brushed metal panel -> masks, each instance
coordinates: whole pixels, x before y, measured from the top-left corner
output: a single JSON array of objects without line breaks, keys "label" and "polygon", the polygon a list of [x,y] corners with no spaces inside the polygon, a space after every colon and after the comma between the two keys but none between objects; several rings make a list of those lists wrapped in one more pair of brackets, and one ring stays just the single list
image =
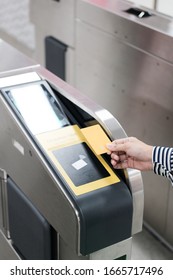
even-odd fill
[{"label": "brushed metal panel", "polygon": [[[169,190],[168,197],[168,210],[166,224],[166,238],[170,244],[173,244],[173,187],[171,186]],[[172,248],[173,250],[173,245]]]},{"label": "brushed metal panel", "polygon": [[[173,98],[172,93],[173,81],[172,83],[173,70],[172,65],[163,60],[130,45],[110,34],[102,31],[78,20],[77,25],[76,64],[76,87],[98,102],[113,114],[120,122],[129,136],[134,135],[150,144],[172,146],[173,141],[172,128],[173,113],[172,110]],[[158,232],[165,235],[165,222],[167,210],[168,198],[168,182],[163,179],[152,174],[153,178],[151,181],[149,173],[146,180],[144,177],[145,205],[146,210],[150,206],[150,211],[145,210],[145,219],[158,230]],[[156,200],[156,195],[160,198]],[[155,210],[153,210],[153,201],[154,205]]]},{"label": "brushed metal panel", "polygon": [[64,43],[70,46],[74,46],[74,31],[75,33],[74,25],[75,7],[76,1],[74,0],[52,1],[53,0],[31,0],[30,3],[30,17],[31,21],[40,29],[45,31],[43,32],[48,35],[51,35],[58,39]]},{"label": "brushed metal panel", "polygon": [[153,16],[146,18],[142,19],[130,14],[123,12],[134,5],[130,2],[118,0],[103,1],[89,0],[84,0],[82,1],[78,1],[77,10],[77,18],[91,26],[94,26],[102,30],[107,33],[111,34],[131,45],[133,45],[146,51],[163,58],[168,61],[173,61],[172,45],[173,29],[173,19],[165,15],[159,13],[151,9]]},{"label": "brushed metal panel", "polygon": [[124,241],[118,243],[111,246],[109,246],[103,249],[96,252],[95,252],[89,256],[90,258],[88,259],[93,260],[113,260],[123,257],[121,256],[126,256],[126,259],[130,259],[131,257],[132,239],[133,238],[128,238],[130,239],[122,240]]},{"label": "brushed metal panel", "polygon": [[35,31],[35,42],[36,40],[35,56],[36,60],[43,66],[45,66],[45,37],[51,34],[50,32],[45,33],[45,32],[39,29],[39,26],[38,28],[36,24]]},{"label": "brushed metal panel", "polygon": [[[1,56],[0,71],[1,75],[3,75],[3,73],[6,73],[10,71],[14,71],[20,68],[21,69],[28,69],[32,67],[32,65],[36,65],[38,63],[36,63],[20,52],[11,46],[0,39],[0,52]],[[9,54],[10,52],[11,56],[5,54]]]},{"label": "brushed metal panel", "polygon": [[69,248],[62,239],[60,239],[59,248],[60,246],[59,259],[62,260],[114,260],[123,256],[126,256],[126,259],[130,259],[131,258],[132,242],[132,238],[129,238],[120,242],[107,247],[97,251],[85,256],[77,256],[73,251],[69,250]]},{"label": "brushed metal panel", "polygon": [[1,231],[0,229],[0,249],[1,247],[0,252],[0,260],[19,260],[20,258],[15,251],[12,246],[9,240],[7,240]]},{"label": "brushed metal panel", "polygon": [[170,0],[157,0],[156,9],[160,12],[168,15],[173,16],[173,2]]},{"label": "brushed metal panel", "polygon": [[133,211],[132,230],[132,235],[137,233],[141,231],[142,230],[143,222],[144,203],[144,191],[143,186],[144,188],[143,181],[143,180],[141,176],[141,172],[134,169],[127,169],[125,173],[127,172],[128,176],[127,182],[131,189],[133,201]]},{"label": "brushed metal panel", "polygon": [[[159,138],[167,139],[168,144],[173,141],[169,131],[166,127],[171,125],[172,121],[172,88],[173,84],[172,79],[173,70],[172,65],[158,58],[130,46],[110,35],[81,22],[78,22],[77,29],[77,35],[79,39],[77,43],[76,68],[76,87],[94,99],[111,112],[114,116],[118,118],[127,132],[131,132],[131,127],[136,127],[143,131],[144,137],[147,130],[157,130],[157,128],[163,129],[164,134],[160,132],[160,137],[155,136],[156,144],[162,142]],[[139,120],[142,121],[140,126],[136,124],[133,120],[137,115],[144,116]]]},{"label": "brushed metal panel", "polygon": [[86,260],[90,257],[88,255],[84,256],[80,255],[80,256],[76,254],[76,252],[69,247],[65,241],[64,243],[64,241],[60,236],[59,241],[59,260]]},{"label": "brushed metal panel", "polygon": [[[75,63],[74,59],[75,55],[75,47],[70,47],[67,43],[67,40],[64,39],[64,42],[63,39],[64,38],[59,37],[59,35],[55,35],[53,32],[52,27],[45,29],[41,26],[38,25],[37,22],[35,22],[35,37],[36,45],[35,54],[35,58],[39,64],[40,62],[40,64],[45,67],[45,38],[48,36],[55,36],[57,39],[62,41],[62,42],[67,44],[66,58],[66,66],[65,64],[66,70],[66,80],[69,84],[74,85],[74,81],[75,73],[74,69]],[[73,35],[74,37],[74,31],[71,31],[69,36],[71,37]],[[66,27],[63,27],[62,30],[63,30],[63,34],[66,34],[66,30],[64,28]],[[66,20],[66,17],[63,18],[61,24]],[[39,18],[37,16],[37,18],[36,20]]]},{"label": "brushed metal panel", "polygon": [[160,176],[157,176],[151,172],[143,172],[144,192],[144,200],[145,204],[144,211],[144,221],[151,227],[157,231],[160,236],[162,236],[166,241],[166,226],[168,207],[168,201],[169,189],[170,189],[169,185],[169,181],[165,180],[166,179]]}]

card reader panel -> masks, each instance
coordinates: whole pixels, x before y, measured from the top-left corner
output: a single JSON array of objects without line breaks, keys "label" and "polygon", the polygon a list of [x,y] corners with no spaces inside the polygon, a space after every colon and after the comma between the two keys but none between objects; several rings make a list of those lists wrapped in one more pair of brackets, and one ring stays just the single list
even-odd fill
[{"label": "card reader panel", "polygon": [[76,125],[66,127],[46,133],[35,135],[38,141],[51,161],[64,179],[65,179],[67,187],[71,189],[75,195],[80,195],[88,192],[93,191],[99,188],[106,187],[114,183],[119,182],[119,179],[110,167],[102,157],[101,155],[97,155],[90,145],[87,140],[83,134],[81,129]]},{"label": "card reader panel", "polygon": [[104,167],[99,160],[94,154],[89,147],[85,142],[81,142],[81,143],[70,146],[60,149],[54,151],[53,153],[57,160],[61,165],[64,169],[73,183],[76,187],[80,187],[81,185],[88,184],[95,181],[100,180],[109,176],[110,176],[108,172]]}]

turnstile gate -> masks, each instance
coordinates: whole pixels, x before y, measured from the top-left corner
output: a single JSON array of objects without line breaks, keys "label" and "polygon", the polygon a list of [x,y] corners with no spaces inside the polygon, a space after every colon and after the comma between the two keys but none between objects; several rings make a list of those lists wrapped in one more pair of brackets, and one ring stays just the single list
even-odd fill
[{"label": "turnstile gate", "polygon": [[[124,131],[116,119],[107,111],[91,101],[76,90],[40,66],[32,62],[5,43],[1,41],[0,46],[11,62],[8,71],[1,65],[0,84],[0,135],[0,165],[1,171],[0,198],[1,202],[0,211],[0,240],[2,247],[0,254],[0,259],[105,259],[130,258],[132,236],[141,230],[142,226],[143,204],[143,187],[140,172],[133,170],[124,170],[117,172],[111,168],[109,157],[106,153],[105,142],[117,138],[126,136]],[[15,63],[16,57],[21,58]]]}]

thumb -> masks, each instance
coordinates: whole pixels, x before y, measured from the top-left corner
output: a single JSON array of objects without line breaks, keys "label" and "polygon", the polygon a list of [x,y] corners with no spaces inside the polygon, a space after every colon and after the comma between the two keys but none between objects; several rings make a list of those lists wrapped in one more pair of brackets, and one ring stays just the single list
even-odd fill
[{"label": "thumb", "polygon": [[124,152],[126,150],[125,145],[126,144],[122,144],[110,143],[112,144],[107,144],[106,146],[109,151],[114,152]]}]

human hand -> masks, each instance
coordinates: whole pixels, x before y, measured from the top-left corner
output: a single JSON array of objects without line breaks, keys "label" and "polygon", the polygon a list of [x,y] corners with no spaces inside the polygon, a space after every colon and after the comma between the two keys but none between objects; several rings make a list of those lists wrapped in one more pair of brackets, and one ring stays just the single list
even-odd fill
[{"label": "human hand", "polygon": [[110,144],[107,144],[108,154],[110,154],[111,158],[111,164],[112,164],[114,168],[118,169],[131,168],[137,169],[142,171],[147,170],[151,170],[153,169],[152,158],[152,153],[153,147],[149,145],[148,145],[134,137],[127,137],[129,138],[118,139],[114,141]]}]

